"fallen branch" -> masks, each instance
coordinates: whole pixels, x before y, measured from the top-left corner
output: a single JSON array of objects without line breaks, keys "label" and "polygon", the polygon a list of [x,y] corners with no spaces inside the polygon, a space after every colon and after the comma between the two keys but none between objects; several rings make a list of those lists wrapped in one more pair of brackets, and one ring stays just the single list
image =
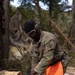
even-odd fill
[{"label": "fallen branch", "polygon": [[19,71],[12,71],[2,70],[4,71],[0,71],[0,75],[24,75]]},{"label": "fallen branch", "polygon": [[74,50],[75,48],[75,47],[73,43],[69,40],[70,39],[66,37],[66,36],[55,23],[56,22],[54,22],[48,17],[46,13],[44,13],[49,21],[50,22],[51,22],[53,27],[57,29],[58,31],[64,38],[72,47]]},{"label": "fallen branch", "polygon": [[[53,27],[57,29],[58,31],[64,38],[72,47],[74,50],[75,48],[75,47],[71,41],[69,40],[70,39],[66,37],[66,36],[55,23],[55,22],[52,21],[47,14],[43,11],[43,13],[45,16],[49,21],[50,22],[51,22]],[[41,12],[42,10],[37,3],[38,1],[39,0],[34,0],[34,2],[39,9]]]}]

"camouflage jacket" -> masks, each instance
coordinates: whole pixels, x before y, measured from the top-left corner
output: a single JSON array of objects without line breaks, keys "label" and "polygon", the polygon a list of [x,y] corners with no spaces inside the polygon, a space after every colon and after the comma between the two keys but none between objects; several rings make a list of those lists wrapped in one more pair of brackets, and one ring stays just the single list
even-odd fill
[{"label": "camouflage jacket", "polygon": [[[31,52],[32,60],[31,64],[32,68],[31,66],[32,69],[30,70],[33,70],[40,74],[44,73],[46,68],[50,65],[54,64],[55,63],[61,59],[64,53],[62,49],[61,51],[61,49],[58,42],[57,38],[52,34],[48,32],[44,31],[41,31],[41,36],[39,42],[36,43],[34,42],[31,43]],[[66,58],[65,56],[64,59]]]},{"label": "camouflage jacket", "polygon": [[[40,39],[37,43],[33,41],[32,40],[31,38],[27,38],[26,41],[27,42],[29,42],[29,44],[27,44],[26,49],[26,51],[30,53],[31,59],[30,57],[31,61],[31,71],[33,71],[33,70],[37,72],[39,74],[40,74],[44,73],[46,68],[50,65],[52,65],[56,63],[56,62],[61,60],[63,65],[64,71],[65,73],[67,61],[67,57],[65,53],[64,54],[63,50],[61,50],[59,43],[57,39],[54,35],[50,33],[45,31],[41,31],[41,34]],[[11,53],[11,55],[13,56],[9,57],[13,59],[11,60],[15,59],[19,59],[20,60],[22,56],[18,50],[17,51],[17,47],[15,53],[14,51],[12,51],[16,49],[12,48],[10,53]],[[26,54],[24,50],[24,53],[22,50],[23,54]]]}]

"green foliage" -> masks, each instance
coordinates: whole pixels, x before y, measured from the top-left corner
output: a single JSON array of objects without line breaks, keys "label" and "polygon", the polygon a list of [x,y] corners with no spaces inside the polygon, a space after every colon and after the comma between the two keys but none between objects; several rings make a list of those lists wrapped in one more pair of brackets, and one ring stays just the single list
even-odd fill
[{"label": "green foliage", "polygon": [[8,68],[8,70],[10,70],[21,71],[24,75],[28,75],[29,72],[30,74],[31,68],[31,58],[29,53],[28,53],[26,54],[25,54],[21,60],[19,60],[15,58],[15,60],[6,60],[5,63]]},{"label": "green foliage", "polygon": [[[62,34],[61,36],[58,31],[51,25],[50,24],[47,18],[45,17],[47,16],[42,13],[44,12],[48,13],[47,14],[56,24],[63,32],[67,37],[71,26],[72,19],[71,15],[72,17],[71,12],[72,11],[68,12],[61,12],[63,11],[60,12],[61,7],[66,8],[61,5],[59,10],[59,7],[56,3],[55,6],[53,8],[52,14],[50,17],[49,13],[50,11],[49,10],[45,10],[40,12],[38,12],[38,8],[37,10],[36,6],[32,6],[31,3],[26,3],[25,1],[24,5],[23,3],[21,7],[19,7],[19,11],[21,12],[22,16],[21,24],[23,25],[24,22],[30,19],[35,19],[35,17],[38,21],[39,19],[41,23],[40,24],[41,29],[44,30],[49,31],[50,33],[50,31],[54,34],[56,35],[62,46],[64,45],[65,41],[63,37],[62,38]],[[30,66],[28,65],[32,63],[29,63],[30,59],[30,57],[26,55],[25,55],[23,59],[20,61],[18,61],[20,65],[15,67],[20,68],[21,71],[25,74],[27,74],[30,70]],[[11,11],[10,17],[12,17],[15,13],[16,12],[16,8],[15,8],[11,6],[10,7],[10,13]],[[39,17],[39,13],[40,15],[42,17]],[[59,2],[60,0],[57,1]],[[55,7],[57,8],[54,8]]]},{"label": "green foliage", "polygon": [[23,75],[28,75],[26,74],[30,73],[31,69],[31,58],[29,53],[27,53],[21,60],[20,62],[21,66],[20,70],[25,74]]},{"label": "green foliage", "polygon": [[33,19],[35,15],[35,13],[32,9],[28,8],[19,8],[19,12],[20,11],[22,15],[21,24],[23,25],[24,22],[30,19]]},{"label": "green foliage", "polygon": [[17,10],[14,6],[10,5],[9,8],[10,15],[9,13],[10,18],[11,17],[15,15],[13,14],[15,14]]}]

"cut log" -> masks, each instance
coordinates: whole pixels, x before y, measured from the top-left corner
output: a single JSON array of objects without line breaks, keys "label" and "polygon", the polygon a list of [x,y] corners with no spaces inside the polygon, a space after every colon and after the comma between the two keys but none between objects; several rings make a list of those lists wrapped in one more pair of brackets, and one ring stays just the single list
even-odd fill
[{"label": "cut log", "polygon": [[23,75],[21,71],[12,71],[2,70],[4,71],[0,71],[0,75]]}]

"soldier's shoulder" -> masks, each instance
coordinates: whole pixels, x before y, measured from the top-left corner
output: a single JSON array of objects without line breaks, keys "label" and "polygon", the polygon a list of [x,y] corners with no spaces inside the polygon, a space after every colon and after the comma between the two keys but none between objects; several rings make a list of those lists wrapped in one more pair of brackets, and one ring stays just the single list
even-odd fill
[{"label": "soldier's shoulder", "polygon": [[46,31],[41,31],[43,32],[45,36],[52,36],[53,37],[55,35],[50,32]]},{"label": "soldier's shoulder", "polygon": [[51,33],[46,31],[43,31],[43,38],[42,39],[45,44],[52,40],[56,39],[55,38],[54,34]]}]

